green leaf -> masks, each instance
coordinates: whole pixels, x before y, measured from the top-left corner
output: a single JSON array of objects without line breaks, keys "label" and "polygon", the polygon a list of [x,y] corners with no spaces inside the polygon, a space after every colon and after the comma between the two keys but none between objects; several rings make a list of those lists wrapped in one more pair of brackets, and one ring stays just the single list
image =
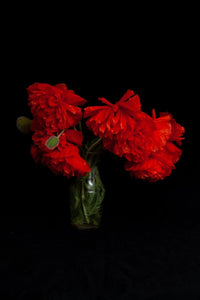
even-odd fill
[{"label": "green leaf", "polygon": [[55,136],[51,136],[46,142],[45,144],[47,148],[51,149],[55,149],[59,144],[59,137]]},{"label": "green leaf", "polygon": [[18,117],[16,123],[16,125],[19,131],[25,134],[27,134],[31,133],[31,129],[30,129],[32,122],[32,120],[26,117],[22,116],[20,117]]}]

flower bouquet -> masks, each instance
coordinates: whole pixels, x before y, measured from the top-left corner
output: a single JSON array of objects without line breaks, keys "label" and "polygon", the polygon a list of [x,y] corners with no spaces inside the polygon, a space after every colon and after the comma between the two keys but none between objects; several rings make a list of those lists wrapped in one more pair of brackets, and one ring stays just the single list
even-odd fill
[{"label": "flower bouquet", "polygon": [[[162,113],[157,117],[154,108],[151,116],[142,111],[140,99],[132,90],[128,90],[119,101],[114,104],[103,98],[99,98],[101,106],[85,106],[82,111],[81,106],[86,105],[87,101],[68,88],[64,83],[53,85],[45,83],[34,83],[27,88],[29,104],[33,118],[21,117],[17,118],[17,127],[22,133],[32,133],[31,154],[35,162],[39,162],[46,166],[54,173],[74,179],[70,187],[69,192],[71,223],[79,229],[98,228],[101,222],[102,208],[105,192],[98,168],[101,153],[106,150],[123,159],[125,170],[138,179],[154,182],[169,176],[180,158],[182,153],[181,146],[185,129],[175,121],[169,112]],[[87,129],[92,135],[92,139],[85,140],[82,128],[84,120]]]}]

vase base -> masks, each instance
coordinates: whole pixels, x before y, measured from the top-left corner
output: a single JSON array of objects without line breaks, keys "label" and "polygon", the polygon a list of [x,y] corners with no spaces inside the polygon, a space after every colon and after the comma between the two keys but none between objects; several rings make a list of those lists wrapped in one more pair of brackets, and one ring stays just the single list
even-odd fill
[{"label": "vase base", "polygon": [[97,229],[101,226],[97,225],[83,224],[81,224],[71,223],[73,227],[75,227],[80,230],[95,229]]}]

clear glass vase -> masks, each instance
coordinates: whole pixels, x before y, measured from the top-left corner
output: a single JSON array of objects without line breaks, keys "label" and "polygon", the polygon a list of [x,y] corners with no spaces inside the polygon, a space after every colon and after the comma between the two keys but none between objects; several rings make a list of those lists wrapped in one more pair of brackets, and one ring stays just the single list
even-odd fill
[{"label": "clear glass vase", "polygon": [[70,185],[69,190],[70,211],[71,219],[71,224],[79,229],[92,229],[99,228],[101,221],[102,212],[103,206],[103,202],[105,194],[105,189],[100,177],[99,170],[97,165],[94,161],[95,153],[91,153],[90,158],[88,161],[90,164],[91,170],[86,176],[79,178],[74,178],[73,181]]}]

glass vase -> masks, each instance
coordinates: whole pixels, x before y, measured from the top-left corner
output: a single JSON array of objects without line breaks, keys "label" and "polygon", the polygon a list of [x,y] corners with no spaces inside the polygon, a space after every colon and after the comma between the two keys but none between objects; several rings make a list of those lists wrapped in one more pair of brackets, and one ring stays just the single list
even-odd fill
[{"label": "glass vase", "polygon": [[104,186],[100,177],[99,170],[97,164],[92,163],[92,159],[88,161],[90,164],[91,170],[86,176],[78,178],[74,178],[72,183],[70,184],[69,191],[69,200],[70,206],[71,224],[79,229],[92,229],[99,228],[101,220],[105,190]]}]

